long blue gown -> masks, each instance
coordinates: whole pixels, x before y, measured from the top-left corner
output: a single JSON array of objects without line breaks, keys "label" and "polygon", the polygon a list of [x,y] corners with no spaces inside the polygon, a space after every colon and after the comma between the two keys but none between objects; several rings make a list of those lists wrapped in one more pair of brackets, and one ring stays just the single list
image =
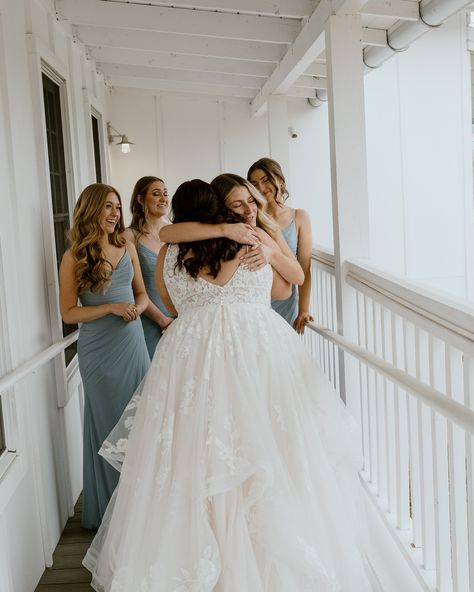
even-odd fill
[{"label": "long blue gown", "polygon": [[[150,361],[140,320],[127,322],[112,313],[101,318],[81,325],[78,343],[78,361],[84,389],[84,441],[83,464],[83,503],[82,526],[92,529],[98,528],[110,498],[118,482],[118,473],[97,453],[103,442],[122,414],[149,367]],[[132,286],[133,268],[127,249],[113,272],[109,286],[103,294],[88,291],[81,294],[80,299],[83,306],[92,306],[108,303],[135,302]]]},{"label": "long blue gown", "polygon": [[[292,326],[298,314],[298,287],[293,283],[290,298],[283,300],[272,300],[272,308],[277,312]],[[282,231],[283,236],[294,255],[297,256],[297,243],[298,241],[296,223],[294,218],[291,223],[286,227]]]},{"label": "long blue gown", "polygon": [[[169,312],[163,303],[156,289],[155,277],[157,256],[155,252],[139,242],[136,242],[139,261],[147,293],[150,299],[160,310],[165,315],[170,316]],[[159,341],[162,335],[162,330],[158,324],[142,313],[141,318],[146,343],[150,358],[152,359]]]}]

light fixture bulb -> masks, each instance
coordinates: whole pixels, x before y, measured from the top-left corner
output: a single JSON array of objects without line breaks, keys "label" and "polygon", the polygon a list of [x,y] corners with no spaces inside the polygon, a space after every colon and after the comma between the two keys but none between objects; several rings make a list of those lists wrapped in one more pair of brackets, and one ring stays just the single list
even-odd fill
[{"label": "light fixture bulb", "polygon": [[122,143],[121,146],[121,152],[125,154],[130,152],[130,144],[128,143]]}]

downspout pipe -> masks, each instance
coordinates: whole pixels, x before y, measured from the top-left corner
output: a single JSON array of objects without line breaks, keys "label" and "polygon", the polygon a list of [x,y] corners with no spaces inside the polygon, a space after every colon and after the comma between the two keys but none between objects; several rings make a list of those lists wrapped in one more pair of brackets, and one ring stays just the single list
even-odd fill
[{"label": "downspout pipe", "polygon": [[389,58],[396,53],[404,51],[418,38],[431,29],[439,27],[444,21],[455,14],[471,5],[472,1],[460,0],[432,0],[428,2],[422,0],[419,4],[419,21],[405,21],[398,27],[392,31],[387,33],[387,45],[384,47],[376,47],[374,46],[365,48],[363,55],[364,62],[367,67],[372,69],[380,66]]},{"label": "downspout pipe", "polygon": [[313,98],[308,98],[307,100],[308,104],[309,104],[314,107],[318,107],[328,101],[328,95],[326,90],[320,89],[315,89],[315,97]]}]

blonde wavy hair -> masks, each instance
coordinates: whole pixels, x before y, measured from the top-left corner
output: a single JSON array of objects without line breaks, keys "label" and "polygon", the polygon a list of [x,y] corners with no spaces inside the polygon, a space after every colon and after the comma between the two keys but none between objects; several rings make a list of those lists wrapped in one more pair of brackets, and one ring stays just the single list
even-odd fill
[{"label": "blonde wavy hair", "polygon": [[[68,235],[71,252],[75,261],[75,277],[79,293],[89,290],[95,293],[105,292],[111,278],[112,266],[103,255],[103,250],[100,243],[105,231],[100,227],[100,219],[105,207],[108,194],[114,193],[122,204],[120,196],[117,190],[111,186],[99,183],[94,183],[85,188],[80,195],[73,212],[73,225]],[[121,235],[125,228],[123,218],[122,210],[120,210],[120,218],[113,232],[108,235],[109,243],[117,247],[125,246],[126,240]]]},{"label": "blonde wavy hair", "polygon": [[265,199],[255,187],[250,182],[236,174],[230,173],[225,173],[218,176],[211,181],[211,185],[219,199],[225,203],[231,192],[238,187],[243,187],[247,189],[254,199],[257,206],[257,226],[261,228],[268,234],[274,238],[280,228],[273,219],[267,212],[267,203]]},{"label": "blonde wavy hair", "polygon": [[137,181],[133,190],[130,202],[130,208],[132,216],[130,227],[133,231],[136,241],[142,235],[147,232],[148,216],[147,207],[145,201],[141,202],[139,201],[139,197],[144,198],[153,182],[160,182],[164,184],[164,181],[160,178],[153,176],[144,176]]}]

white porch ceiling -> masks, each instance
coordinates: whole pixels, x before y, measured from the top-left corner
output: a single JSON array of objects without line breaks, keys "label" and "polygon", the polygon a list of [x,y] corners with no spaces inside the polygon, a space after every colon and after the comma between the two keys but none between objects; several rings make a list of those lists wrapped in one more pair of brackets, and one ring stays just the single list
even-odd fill
[{"label": "white porch ceiling", "polygon": [[[55,0],[57,18],[72,24],[76,42],[86,45],[88,57],[96,62],[97,70],[102,72],[111,86],[149,89],[226,96],[244,97],[252,100],[254,113],[263,108],[270,93],[313,98],[317,89],[325,89],[324,30],[325,18],[341,6],[345,0],[192,0],[164,1],[142,0]],[[364,45],[386,46],[387,32],[400,21],[418,19],[418,0],[367,0],[362,10]]]}]

